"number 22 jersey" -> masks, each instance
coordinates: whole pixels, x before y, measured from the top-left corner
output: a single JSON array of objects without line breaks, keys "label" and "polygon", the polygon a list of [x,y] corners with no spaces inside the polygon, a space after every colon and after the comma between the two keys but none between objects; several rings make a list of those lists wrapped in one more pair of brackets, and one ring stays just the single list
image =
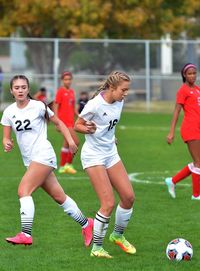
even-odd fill
[{"label": "number 22 jersey", "polygon": [[117,148],[115,142],[115,127],[119,120],[121,115],[122,108],[124,103],[123,101],[119,102],[117,101],[111,104],[106,102],[103,97],[103,92],[102,92],[92,99],[88,101],[83,110],[78,116],[86,121],[94,121],[97,128],[94,134],[85,134],[85,138],[86,140],[83,146],[82,150],[81,155],[86,155],[89,159],[89,156],[101,155],[106,156],[111,156],[117,153]]},{"label": "number 22 jersey", "polygon": [[[47,139],[47,126],[46,121],[44,116],[46,109],[44,104],[40,101],[30,100],[28,104],[23,108],[19,108],[16,103],[12,104],[5,109],[1,120],[1,124],[5,126],[10,126],[15,133],[16,137],[25,166],[29,165],[31,161],[39,162],[56,168],[56,158],[55,153],[51,144]],[[52,117],[54,114],[48,107],[47,110],[49,117]]]}]

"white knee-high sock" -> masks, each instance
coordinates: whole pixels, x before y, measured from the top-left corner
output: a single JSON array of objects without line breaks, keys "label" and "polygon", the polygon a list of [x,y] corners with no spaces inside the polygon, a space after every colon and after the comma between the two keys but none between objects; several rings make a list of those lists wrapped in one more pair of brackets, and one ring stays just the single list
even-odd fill
[{"label": "white knee-high sock", "polygon": [[26,196],[19,199],[20,203],[20,207],[21,223],[22,232],[23,232],[26,234],[31,235],[32,227],[34,216],[35,209],[33,200],[31,196]]},{"label": "white knee-high sock", "polygon": [[94,220],[93,238],[93,243],[95,247],[98,246],[102,246],[104,238],[106,234],[109,223],[110,217],[107,217],[105,216],[99,212],[98,211]]},{"label": "white knee-high sock", "polygon": [[129,209],[125,209],[118,205],[116,210],[115,219],[114,233],[121,235],[125,232],[124,231],[126,228],[133,212],[133,208]]},{"label": "white knee-high sock", "polygon": [[64,210],[64,212],[68,214],[71,217],[77,222],[84,228],[88,225],[88,221],[87,217],[84,216],[74,200],[68,196],[67,197],[64,203],[60,205]]}]

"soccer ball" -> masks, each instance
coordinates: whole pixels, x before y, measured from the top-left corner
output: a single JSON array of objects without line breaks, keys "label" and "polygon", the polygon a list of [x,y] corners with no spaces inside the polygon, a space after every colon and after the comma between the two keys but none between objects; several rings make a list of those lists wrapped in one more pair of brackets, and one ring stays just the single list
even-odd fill
[{"label": "soccer ball", "polygon": [[191,259],[193,255],[193,250],[192,246],[189,241],[186,240],[182,238],[177,238],[169,242],[169,243],[166,249],[166,256],[167,256],[169,260],[180,261],[182,260],[187,261],[191,260]]}]

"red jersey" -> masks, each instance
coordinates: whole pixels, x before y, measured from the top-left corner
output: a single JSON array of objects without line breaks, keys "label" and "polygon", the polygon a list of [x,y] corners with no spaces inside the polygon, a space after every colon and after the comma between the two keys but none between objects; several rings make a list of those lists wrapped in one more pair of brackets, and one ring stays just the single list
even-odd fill
[{"label": "red jersey", "polygon": [[37,100],[41,101],[46,103],[47,100],[47,96],[43,94],[40,94],[37,98]]},{"label": "red jersey", "polygon": [[63,87],[60,87],[57,91],[55,99],[55,103],[59,104],[58,105],[58,117],[64,122],[67,127],[74,127],[75,106],[75,94],[73,89],[70,89],[68,90]]},{"label": "red jersey", "polygon": [[199,87],[195,85],[194,88],[190,88],[188,85],[184,84],[183,84],[179,90],[178,90],[176,99],[176,103],[181,104],[182,104],[184,112],[184,121],[195,122],[200,121],[200,89]]},{"label": "red jersey", "polygon": [[189,85],[183,84],[179,90],[178,90],[176,98],[176,103],[183,105],[184,115],[183,121],[181,127],[181,134],[184,141],[185,142],[189,141],[190,140],[200,139],[200,89],[199,87],[195,85],[193,89],[188,86]]}]

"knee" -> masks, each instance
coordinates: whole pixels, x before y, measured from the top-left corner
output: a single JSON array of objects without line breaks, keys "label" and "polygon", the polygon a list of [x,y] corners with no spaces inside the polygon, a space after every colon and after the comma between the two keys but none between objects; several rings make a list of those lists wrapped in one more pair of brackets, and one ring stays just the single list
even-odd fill
[{"label": "knee", "polygon": [[133,192],[132,192],[128,194],[122,199],[121,200],[123,207],[123,208],[128,209],[132,208],[133,205],[135,200],[135,196]]},{"label": "knee", "polygon": [[194,161],[194,166],[198,168],[200,168],[200,161],[196,161],[195,163]]},{"label": "knee", "polygon": [[54,201],[61,205],[62,204],[64,203],[66,199],[66,195],[62,195],[59,193],[54,194],[52,197],[54,200]]},{"label": "knee", "polygon": [[31,196],[31,192],[26,189],[23,187],[19,187],[18,190],[18,197],[21,198],[27,196]]},{"label": "knee", "polygon": [[102,213],[106,215],[106,216],[110,216],[114,208],[115,204],[115,203],[114,199],[110,199],[108,200],[104,203],[101,204],[101,209]]}]

